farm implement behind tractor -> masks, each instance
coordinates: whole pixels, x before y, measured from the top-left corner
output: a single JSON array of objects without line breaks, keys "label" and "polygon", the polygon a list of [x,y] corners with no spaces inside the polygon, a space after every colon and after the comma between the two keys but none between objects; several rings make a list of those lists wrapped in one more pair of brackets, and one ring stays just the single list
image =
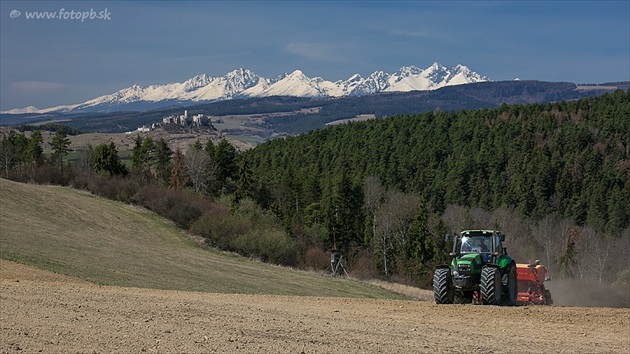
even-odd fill
[{"label": "farm implement behind tractor", "polygon": [[532,264],[517,264],[517,273],[518,285],[517,304],[524,305],[532,304],[545,305],[552,305],[552,300],[550,290],[545,289],[544,282],[552,279],[551,278],[549,272],[545,266],[539,264],[539,260]]},{"label": "farm implement behind tractor", "polygon": [[547,269],[536,262],[532,264],[518,264],[507,254],[507,250],[503,245],[505,237],[502,233],[492,230],[467,230],[453,236],[453,248],[451,254],[451,262],[437,267],[435,271],[433,283],[435,300],[436,304],[461,303],[472,302],[477,304],[500,305],[535,304],[551,304],[551,297],[549,291],[544,288],[544,281],[550,279]]}]

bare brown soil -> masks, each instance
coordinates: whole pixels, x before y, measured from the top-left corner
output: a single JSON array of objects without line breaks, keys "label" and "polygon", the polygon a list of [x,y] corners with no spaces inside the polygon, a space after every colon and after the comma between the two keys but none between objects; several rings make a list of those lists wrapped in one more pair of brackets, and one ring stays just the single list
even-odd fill
[{"label": "bare brown soil", "polygon": [[374,353],[451,352],[545,352],[626,353],[630,351],[630,310],[609,308],[546,307],[503,307],[464,305],[436,305],[427,301],[403,301],[201,293],[139,289],[95,285],[75,278],[54,274],[6,261],[0,261],[0,353],[67,353],[135,353],[148,352],[171,353]]}]

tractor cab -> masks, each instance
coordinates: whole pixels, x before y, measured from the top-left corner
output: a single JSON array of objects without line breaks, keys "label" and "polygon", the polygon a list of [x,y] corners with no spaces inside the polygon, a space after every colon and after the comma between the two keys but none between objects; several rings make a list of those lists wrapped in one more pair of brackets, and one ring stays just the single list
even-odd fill
[{"label": "tractor cab", "polygon": [[[490,256],[492,253],[492,246],[491,248],[492,240],[490,237],[480,236],[475,236],[469,237],[465,236],[460,239],[459,245],[455,247],[459,249],[460,257],[463,257],[468,255],[473,256],[477,256],[482,260],[482,264],[486,264],[490,260]],[[464,258],[470,258],[469,256]]]},{"label": "tractor cab", "polygon": [[503,248],[502,243],[504,236],[498,232],[487,230],[471,230],[469,231],[465,231],[456,237],[453,251],[454,255],[461,256],[472,254],[477,254],[481,256],[484,264],[494,259],[492,256],[507,254],[506,249]]}]

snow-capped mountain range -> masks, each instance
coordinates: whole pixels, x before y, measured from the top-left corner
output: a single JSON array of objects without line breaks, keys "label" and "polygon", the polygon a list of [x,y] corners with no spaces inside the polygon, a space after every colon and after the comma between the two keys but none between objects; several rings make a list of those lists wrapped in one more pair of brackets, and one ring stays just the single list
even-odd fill
[{"label": "snow-capped mountain range", "polygon": [[382,92],[404,92],[418,90],[432,90],[447,86],[489,81],[487,77],[480,75],[462,64],[449,68],[436,63],[425,69],[413,66],[405,66],[392,75],[379,70],[364,78],[357,73],[346,80],[331,82],[319,77],[310,78],[298,69],[274,79],[265,78],[243,68],[232,71],[221,77],[210,77],[203,73],[180,83],[144,86],[134,85],[111,94],[98,97],[79,104],[58,106],[45,109],[38,109],[32,106],[3,112],[11,114],[28,113],[95,111],[114,111],[126,109],[131,105],[155,108],[171,104],[188,104],[209,102],[239,98],[278,96],[311,97],[334,97],[367,95]]}]

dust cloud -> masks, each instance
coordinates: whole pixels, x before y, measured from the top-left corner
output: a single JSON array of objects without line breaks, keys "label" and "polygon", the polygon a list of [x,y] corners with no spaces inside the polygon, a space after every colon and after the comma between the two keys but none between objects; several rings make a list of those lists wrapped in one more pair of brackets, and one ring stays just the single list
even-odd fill
[{"label": "dust cloud", "polygon": [[626,287],[617,287],[607,283],[600,283],[595,281],[575,280],[554,280],[545,283],[545,287],[551,292],[554,306],[570,306],[593,307],[630,307],[630,288]]}]

